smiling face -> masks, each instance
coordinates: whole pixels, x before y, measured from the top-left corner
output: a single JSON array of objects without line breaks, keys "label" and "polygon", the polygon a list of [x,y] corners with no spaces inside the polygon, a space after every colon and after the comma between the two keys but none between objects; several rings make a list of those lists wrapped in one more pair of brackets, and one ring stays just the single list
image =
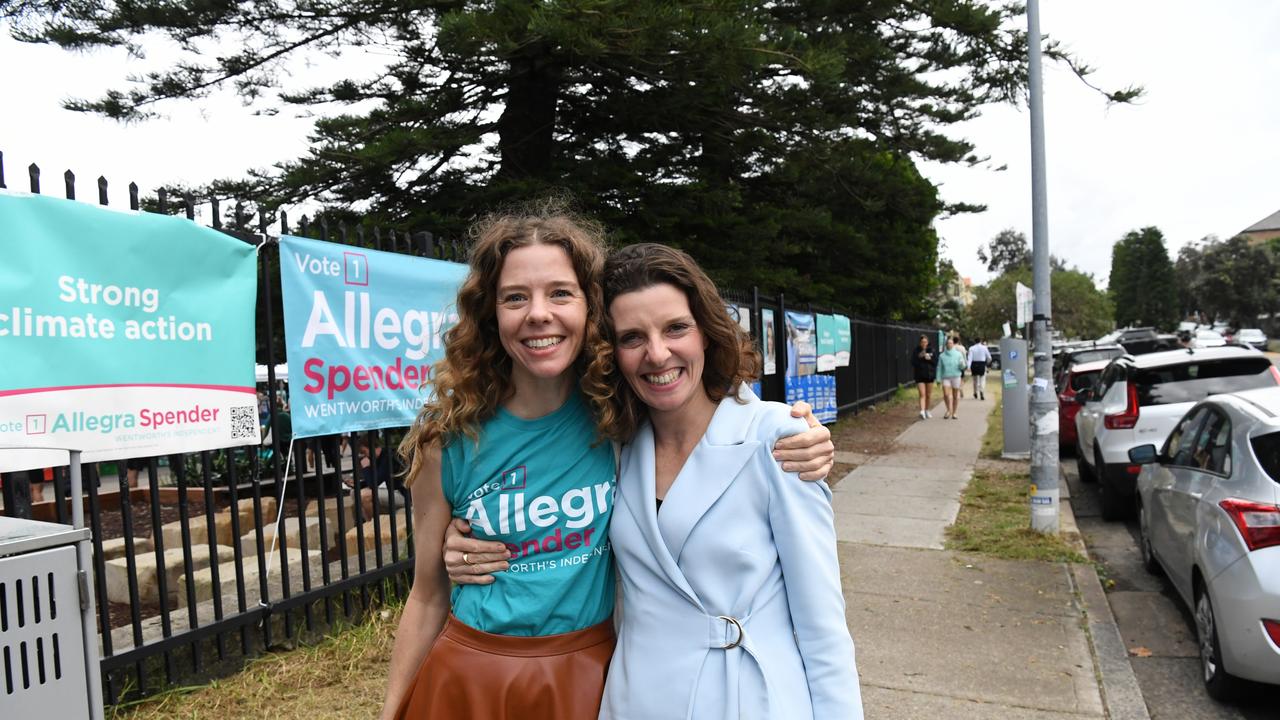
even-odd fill
[{"label": "smiling face", "polygon": [[559,379],[572,370],[582,346],[587,317],[586,300],[568,254],[558,245],[536,244],[513,249],[506,255],[498,278],[496,316],[501,344],[512,359],[512,379],[517,388],[523,383]]},{"label": "smiling face", "polygon": [[711,402],[703,388],[702,380],[707,342],[698,327],[685,293],[672,285],[663,283],[617,296],[610,305],[610,317],[615,337],[615,357],[618,370],[640,400],[655,414],[670,413],[688,407],[692,403]]}]

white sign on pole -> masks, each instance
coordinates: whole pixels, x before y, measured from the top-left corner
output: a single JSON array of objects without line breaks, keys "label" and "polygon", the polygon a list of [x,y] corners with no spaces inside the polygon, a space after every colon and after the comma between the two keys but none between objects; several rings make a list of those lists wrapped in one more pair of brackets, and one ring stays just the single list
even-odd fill
[{"label": "white sign on pole", "polygon": [[1025,327],[1032,317],[1033,313],[1034,294],[1031,288],[1029,288],[1020,283],[1016,283],[1016,324],[1019,329]]}]

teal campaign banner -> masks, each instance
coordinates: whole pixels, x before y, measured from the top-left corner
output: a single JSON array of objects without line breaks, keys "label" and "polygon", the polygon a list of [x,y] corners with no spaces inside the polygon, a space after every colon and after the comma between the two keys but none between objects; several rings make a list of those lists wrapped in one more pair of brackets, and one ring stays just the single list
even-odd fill
[{"label": "teal campaign banner", "polygon": [[816,363],[818,372],[834,371],[837,366],[836,354],[837,348],[836,319],[833,315],[817,314],[816,319],[817,339],[816,348],[817,356]]},{"label": "teal campaign banner", "polygon": [[0,385],[0,472],[66,464],[66,450],[82,450],[84,461],[109,460],[255,444],[260,441],[254,385],[254,314],[257,288],[255,247],[182,218],[108,208],[54,197],[0,194],[0,356],[5,359]]},{"label": "teal campaign banner", "polygon": [[457,322],[456,293],[468,271],[467,265],[289,236],[280,237],[280,262],[289,382],[290,408],[293,436],[302,437],[411,425],[427,396],[421,388],[428,381],[431,365],[443,357],[443,334]]},{"label": "teal campaign banner", "polygon": [[836,349],[836,367],[845,367],[849,365],[852,351],[852,335],[850,319],[846,316],[840,315],[835,315]]}]

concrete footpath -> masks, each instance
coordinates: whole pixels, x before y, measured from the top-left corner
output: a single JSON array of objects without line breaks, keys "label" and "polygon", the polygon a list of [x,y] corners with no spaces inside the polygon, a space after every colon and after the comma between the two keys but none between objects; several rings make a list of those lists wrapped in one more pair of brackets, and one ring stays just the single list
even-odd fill
[{"label": "concrete footpath", "polygon": [[961,400],[958,420],[942,420],[942,405],[934,409],[934,418],[918,421],[899,436],[891,453],[870,459],[841,479],[832,492],[849,625],[855,641],[866,716],[870,720],[964,720],[1098,718],[1146,718],[1146,708],[1125,683],[1133,679],[1119,637],[1092,567],[1028,561],[1009,561],[944,551],[944,529],[956,519],[961,494],[973,472],[993,401]]}]

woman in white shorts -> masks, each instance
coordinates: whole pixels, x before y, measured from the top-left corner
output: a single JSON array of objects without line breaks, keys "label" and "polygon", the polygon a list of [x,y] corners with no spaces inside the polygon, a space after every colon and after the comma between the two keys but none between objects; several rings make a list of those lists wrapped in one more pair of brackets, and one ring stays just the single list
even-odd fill
[{"label": "woman in white shorts", "polygon": [[956,419],[956,414],[959,390],[963,380],[963,374],[966,358],[956,347],[955,339],[949,336],[946,341],[946,349],[939,354],[937,366],[937,380],[941,384],[946,411],[943,419]]}]

